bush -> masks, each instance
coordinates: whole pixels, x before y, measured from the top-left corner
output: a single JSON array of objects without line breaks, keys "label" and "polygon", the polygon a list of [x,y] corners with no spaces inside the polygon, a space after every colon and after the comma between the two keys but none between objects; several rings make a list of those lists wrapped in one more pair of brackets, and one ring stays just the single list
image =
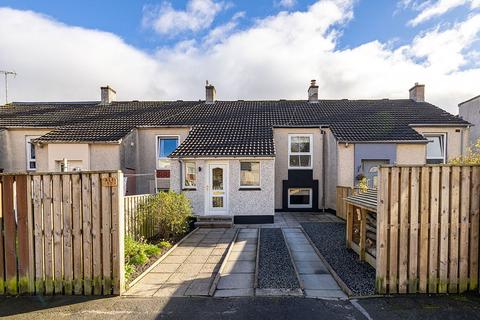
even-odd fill
[{"label": "bush", "polygon": [[189,199],[183,194],[179,194],[172,191],[161,192],[147,199],[145,203],[140,206],[139,209],[143,214],[143,221],[149,222],[154,221],[158,224],[160,237],[168,240],[172,239],[176,239],[184,235],[189,229],[189,223],[192,216],[192,210]]},{"label": "bush", "polygon": [[137,269],[145,265],[149,262],[151,257],[160,255],[163,249],[169,248],[171,244],[167,242],[162,242],[157,245],[153,244],[149,244],[142,240],[136,241],[130,237],[125,237],[125,273],[127,281],[129,280],[132,274],[134,274]]},{"label": "bush", "polygon": [[457,165],[469,165],[480,164],[480,138],[479,138],[474,145],[468,148],[467,153],[465,156],[461,156],[456,158],[449,161],[450,164]]}]

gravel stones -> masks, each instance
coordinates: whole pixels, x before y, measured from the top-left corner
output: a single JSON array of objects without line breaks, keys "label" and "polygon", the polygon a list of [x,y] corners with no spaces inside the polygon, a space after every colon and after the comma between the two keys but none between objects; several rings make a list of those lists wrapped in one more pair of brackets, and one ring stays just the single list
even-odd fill
[{"label": "gravel stones", "polygon": [[258,268],[258,288],[295,289],[300,288],[300,287],[283,235],[281,228],[262,228],[260,232],[260,242]]},{"label": "gravel stones", "polygon": [[358,255],[352,250],[346,248],[345,235],[345,223],[301,223],[303,228],[315,245],[325,259],[354,294],[358,296],[365,295],[371,295],[375,293],[375,269],[367,263],[359,260]]}]

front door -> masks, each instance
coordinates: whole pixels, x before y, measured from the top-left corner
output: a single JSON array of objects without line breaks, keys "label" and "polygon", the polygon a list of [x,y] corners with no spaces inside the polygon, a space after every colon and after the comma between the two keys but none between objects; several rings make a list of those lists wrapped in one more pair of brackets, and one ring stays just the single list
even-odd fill
[{"label": "front door", "polygon": [[209,164],[209,180],[207,184],[208,191],[207,202],[208,214],[215,215],[227,214],[227,205],[228,201],[227,196],[227,172],[228,168],[226,164]]}]

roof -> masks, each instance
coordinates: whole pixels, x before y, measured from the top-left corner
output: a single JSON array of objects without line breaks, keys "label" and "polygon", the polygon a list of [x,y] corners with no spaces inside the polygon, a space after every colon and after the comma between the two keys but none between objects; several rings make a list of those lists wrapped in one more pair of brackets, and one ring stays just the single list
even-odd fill
[{"label": "roof", "polygon": [[337,140],[341,142],[428,142],[425,138],[412,128],[411,124],[434,125],[465,126],[469,123],[431,104],[407,99],[395,100],[381,99],[383,100],[321,100],[317,103],[310,103],[304,100],[254,101],[217,101],[212,104],[207,104],[203,101],[131,101],[115,102],[105,105],[98,102],[72,103],[13,103],[5,107],[0,107],[0,128],[23,127],[36,127],[53,128],[51,132],[36,140],[46,142],[118,142],[136,127],[162,127],[166,126],[191,127],[190,134],[171,156],[176,157],[219,156],[272,156],[276,153],[273,138],[274,127],[312,127],[329,126]]},{"label": "roof", "polygon": [[345,200],[346,202],[351,204],[357,206],[374,211],[375,213],[377,210],[377,201],[378,203],[377,194],[377,190],[369,190],[365,192],[361,192],[348,197]]}]

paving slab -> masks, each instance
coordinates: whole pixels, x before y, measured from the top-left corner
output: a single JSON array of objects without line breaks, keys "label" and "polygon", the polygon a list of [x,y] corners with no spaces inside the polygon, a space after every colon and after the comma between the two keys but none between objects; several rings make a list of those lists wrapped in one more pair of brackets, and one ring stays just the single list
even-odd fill
[{"label": "paving slab", "polygon": [[294,251],[292,252],[292,256],[295,261],[321,261],[317,254],[316,253],[312,247],[311,251],[306,251],[308,252],[302,251]]},{"label": "paving slab", "polygon": [[152,271],[152,272],[157,273],[171,273],[176,271],[181,264],[179,263],[161,263],[163,264],[158,264]]},{"label": "paving slab", "polygon": [[253,261],[242,261],[238,260],[238,261],[233,260],[229,260],[226,264],[225,266],[224,273],[228,274],[231,273],[249,273],[253,274],[255,271],[255,262]]},{"label": "paving slab", "polygon": [[329,273],[325,265],[320,261],[296,261],[295,263],[297,270],[300,274],[329,274]]},{"label": "paving slab", "polygon": [[153,296],[162,297],[180,297],[184,296],[187,289],[188,289],[189,283],[188,284],[184,283],[186,284],[165,284],[160,287],[153,295]]},{"label": "paving slab", "polygon": [[303,291],[299,288],[294,289],[264,288],[257,288],[255,291],[255,295],[258,296],[303,296]]},{"label": "paving slab", "polygon": [[342,299],[346,299],[349,297],[341,290],[321,290],[305,289],[305,297],[310,298],[331,298]]},{"label": "paving slab", "polygon": [[253,288],[254,284],[254,275],[252,274],[225,274],[227,275],[222,275],[217,286],[217,289],[244,289]]},{"label": "paving slab", "polygon": [[216,290],[214,294],[214,297],[238,297],[253,296],[254,294],[254,289],[252,288],[249,288],[245,289],[224,289]]},{"label": "paving slab", "polygon": [[330,274],[305,274],[301,276],[304,283],[304,288],[307,289],[315,289],[338,290],[339,288],[338,284],[336,282]]},{"label": "paving slab", "polygon": [[230,253],[230,259],[236,261],[255,261],[256,259],[256,252],[250,251],[246,252],[236,251]]}]

